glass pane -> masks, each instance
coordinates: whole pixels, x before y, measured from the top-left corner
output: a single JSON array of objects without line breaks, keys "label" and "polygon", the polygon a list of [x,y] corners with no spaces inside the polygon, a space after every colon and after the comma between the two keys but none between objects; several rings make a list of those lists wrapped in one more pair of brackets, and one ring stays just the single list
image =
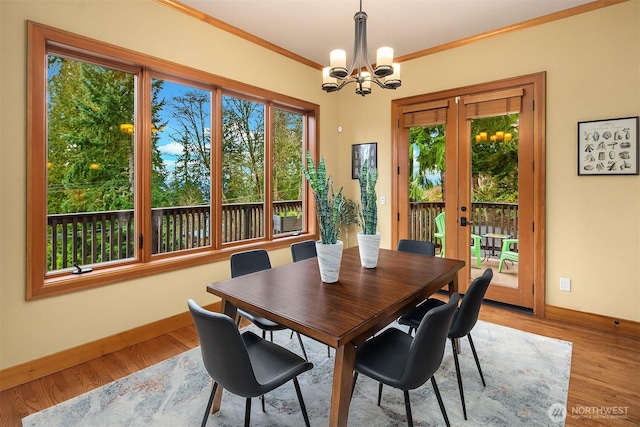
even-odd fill
[{"label": "glass pane", "polygon": [[134,125],[135,75],[54,55],[48,55],[47,84],[47,123],[48,127],[47,168],[47,272],[73,267],[75,263],[82,265],[121,261],[136,256],[136,233],[134,221],[135,160]]},{"label": "glass pane", "polygon": [[152,80],[152,103],[152,250],[153,254],[172,252],[207,246],[211,246],[211,226],[210,222],[211,204],[211,101],[212,95],[209,91],[165,80]]},{"label": "glass pane", "polygon": [[272,180],[273,190],[273,225],[275,234],[299,231],[303,228],[302,218],[302,187],[303,123],[303,116],[299,114],[277,109],[274,109],[274,126],[273,130],[274,140]]},{"label": "glass pane", "polygon": [[444,210],[445,162],[445,124],[409,128],[409,180],[410,222],[409,239],[428,241],[436,244],[438,254],[442,251],[444,240],[444,229],[439,230],[435,220]]},{"label": "glass pane", "polygon": [[[504,242],[509,243],[508,252],[517,252],[518,227],[518,160],[519,114],[508,114],[506,115],[471,120],[472,169],[471,173],[472,181],[471,185],[472,191],[473,231],[480,239],[482,269],[471,268],[471,277],[478,277],[485,268],[492,268],[494,272],[493,283],[518,288],[518,263],[513,261],[513,257],[503,262],[502,271],[498,272]],[[475,267],[477,262],[472,255],[471,265]]]},{"label": "glass pane", "polygon": [[221,230],[223,243],[250,239],[264,236],[264,195],[265,115],[265,105],[256,102],[225,95],[222,99],[223,168],[222,173],[222,189],[223,193]]}]

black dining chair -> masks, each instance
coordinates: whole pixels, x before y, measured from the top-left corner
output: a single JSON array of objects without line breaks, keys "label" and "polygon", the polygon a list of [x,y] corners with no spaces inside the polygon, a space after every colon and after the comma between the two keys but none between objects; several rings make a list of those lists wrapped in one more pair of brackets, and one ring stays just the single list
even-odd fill
[{"label": "black dining chair", "polygon": [[315,257],[317,256],[316,247],[316,242],[313,240],[307,240],[305,241],[299,242],[291,244],[290,248],[293,262],[295,262]]},{"label": "black dining chair", "polygon": [[408,239],[402,239],[398,241],[397,250],[402,251],[426,255],[431,256],[435,256],[435,244],[431,242]]},{"label": "black dining chair", "polygon": [[413,427],[413,421],[409,396],[409,390],[417,389],[430,379],[446,425],[451,426],[434,376],[442,361],[448,332],[459,300],[459,294],[453,293],[448,303],[432,310],[424,316],[413,337],[407,333],[396,328],[390,328],[365,342],[356,349],[352,394],[359,374],[365,375],[379,382],[378,405],[380,405],[383,384],[403,390],[408,426]]},{"label": "black dining chair", "polygon": [[211,408],[218,386],[246,399],[244,425],[248,427],[250,423],[251,398],[265,395],[293,379],[305,425],[309,427],[309,420],[297,377],[301,374],[313,368],[313,364],[284,348],[262,338],[250,331],[241,334],[232,319],[228,316],[203,309],[189,298],[188,306],[194,321],[199,340],[204,366],[214,383],[206,408],[202,422],[202,427],[206,425]]},{"label": "black dining chair", "polygon": [[[231,275],[233,278],[265,270],[271,268],[270,258],[266,250],[260,249],[235,253],[231,255],[230,259],[231,269]],[[262,330],[262,335],[265,339],[266,331],[270,332],[271,341],[273,341],[273,331],[280,331],[288,328],[255,313],[238,308],[237,312],[239,316],[237,320],[237,326],[239,324],[242,317],[250,321]],[[308,360],[305,348],[301,338],[300,334],[296,332],[299,343],[305,359]]]},{"label": "black dining chair", "polygon": [[[469,287],[467,291],[462,298],[462,302],[455,315],[448,336],[451,342],[455,365],[458,385],[462,404],[464,419],[467,420],[467,415],[462,382],[459,364],[458,351],[455,340],[467,336],[482,382],[483,386],[486,387],[486,385],[474,344],[471,335],[471,331],[477,322],[481,305],[488,287],[490,285],[493,275],[492,269],[486,269],[481,276],[476,278]],[[421,319],[432,310],[445,304],[443,301],[430,298],[413,309],[404,315],[399,319],[398,323],[409,326],[409,334],[420,325]]]},{"label": "black dining chair", "polygon": [[[291,244],[290,248],[293,262],[296,262],[311,258],[317,257],[316,244],[315,240],[308,240],[304,241]],[[330,356],[330,346],[327,346],[327,352],[329,358]]]}]

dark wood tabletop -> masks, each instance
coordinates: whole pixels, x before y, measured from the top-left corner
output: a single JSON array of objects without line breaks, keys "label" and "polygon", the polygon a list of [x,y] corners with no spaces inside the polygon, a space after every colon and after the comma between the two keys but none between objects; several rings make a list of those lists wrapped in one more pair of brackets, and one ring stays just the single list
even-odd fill
[{"label": "dark wood tabletop", "polygon": [[352,374],[356,346],[390,323],[407,310],[447,285],[450,293],[457,291],[457,273],[464,265],[463,261],[396,251],[380,249],[377,268],[372,269],[361,268],[358,247],[344,249],[338,283],[322,283],[316,257],[208,285],[207,291],[222,298],[222,311],[234,319],[237,308],[249,310],[335,348],[336,352],[330,426],[346,425]]}]

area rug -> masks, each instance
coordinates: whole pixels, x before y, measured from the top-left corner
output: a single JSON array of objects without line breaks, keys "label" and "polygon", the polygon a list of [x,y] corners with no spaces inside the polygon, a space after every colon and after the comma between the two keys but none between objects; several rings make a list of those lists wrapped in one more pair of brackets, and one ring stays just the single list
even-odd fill
[{"label": "area rug", "polygon": [[[485,322],[479,321],[472,333],[487,385],[483,388],[467,339],[461,340],[460,362],[469,421],[463,419],[451,347],[447,345],[442,365],[435,376],[452,426],[553,426],[564,425],[561,408],[566,407],[571,362],[572,346],[570,342],[544,337]],[[203,366],[199,347],[52,407],[22,419],[23,426],[71,427],[76,426],[167,426],[176,427],[200,425],[212,384]],[[384,387],[381,406],[377,407],[377,382],[360,375],[349,410],[349,426],[406,426],[406,416],[402,391]],[[315,368],[298,377],[312,426],[328,425],[334,357],[327,357],[327,346],[303,336],[308,356]],[[252,402],[251,426],[304,426],[293,383],[289,383],[266,395],[266,412],[262,412],[259,400]],[[410,393],[415,426],[445,425],[431,385],[427,383]],[[225,391],[220,412],[209,416],[208,426],[238,426],[243,424],[245,400]],[[291,339],[288,330],[274,333],[274,341],[300,354],[298,339]]]}]

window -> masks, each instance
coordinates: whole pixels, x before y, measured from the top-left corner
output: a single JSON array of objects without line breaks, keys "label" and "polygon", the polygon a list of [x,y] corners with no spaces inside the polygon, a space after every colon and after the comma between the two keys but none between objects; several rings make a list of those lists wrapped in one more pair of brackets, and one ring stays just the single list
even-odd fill
[{"label": "window", "polygon": [[[239,243],[267,247],[287,246],[301,234],[316,233],[307,213],[301,168],[306,151],[316,152],[315,121],[319,110],[316,105],[266,91],[29,22],[28,237],[27,295],[29,299],[200,264],[223,258]],[[282,228],[279,217],[292,216],[297,222],[293,228]]]}]

